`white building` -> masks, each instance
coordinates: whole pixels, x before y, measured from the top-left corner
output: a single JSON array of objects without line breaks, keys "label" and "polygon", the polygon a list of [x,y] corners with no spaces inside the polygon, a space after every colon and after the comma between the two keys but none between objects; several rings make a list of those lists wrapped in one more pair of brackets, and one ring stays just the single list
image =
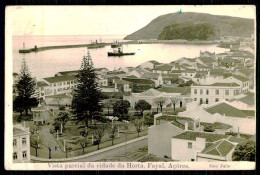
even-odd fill
[{"label": "white building", "polygon": [[48,84],[48,86],[44,88],[45,93],[44,91],[45,96],[55,95],[59,94],[63,94],[72,92],[72,90],[77,84],[77,78],[75,76],[71,76],[65,75],[63,76],[57,76],[53,77],[43,78],[44,82]]},{"label": "white building", "polygon": [[238,84],[230,82],[231,83],[214,83],[210,85],[192,85],[191,88],[191,98],[195,101],[199,102],[201,104],[205,103],[206,104],[213,104],[216,102],[223,100],[223,99],[228,100],[233,98],[240,94],[241,94],[241,88]]},{"label": "white building", "polygon": [[184,161],[203,161],[201,162],[210,161],[232,161],[232,154],[237,144],[236,142],[232,142],[229,140],[230,136],[225,135],[208,133],[200,132],[187,131],[185,132],[173,137],[171,141],[172,153],[172,158],[173,160]]},{"label": "white building", "polygon": [[28,128],[24,127],[20,124],[13,126],[13,162],[16,163],[30,163],[30,137],[29,126]]},{"label": "white building", "polygon": [[222,123],[232,126],[233,127],[228,130],[237,133],[250,134],[252,135],[256,133],[256,125],[255,110],[248,110],[240,109],[234,106],[233,107],[231,103],[225,101],[221,101],[212,105],[199,105],[195,102],[189,103],[186,106],[186,111],[178,113],[178,116],[183,117],[195,118],[199,118],[200,122],[211,123],[219,122]]}]

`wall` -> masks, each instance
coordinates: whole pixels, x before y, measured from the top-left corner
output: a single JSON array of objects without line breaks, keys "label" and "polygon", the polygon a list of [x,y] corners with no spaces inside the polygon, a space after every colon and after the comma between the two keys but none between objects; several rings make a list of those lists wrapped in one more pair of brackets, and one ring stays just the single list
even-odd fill
[{"label": "wall", "polygon": [[158,157],[160,157],[164,158],[165,155],[169,157],[171,157],[171,138],[183,132],[181,129],[169,123],[165,123],[160,125],[155,126],[151,126],[148,130],[148,154],[152,154]]},{"label": "wall", "polygon": [[[196,141],[180,139],[172,138],[171,142],[172,152],[172,158],[173,160],[186,161],[191,161],[191,159],[195,159],[193,160],[196,161],[197,152],[201,152],[205,147],[205,138],[203,142],[201,141],[203,140],[196,140]],[[188,148],[188,142],[191,142],[192,144],[192,148]]]},{"label": "wall", "polygon": [[62,105],[66,106],[67,105],[71,105],[72,98],[61,98],[59,99],[50,97],[46,97],[45,99],[46,105]]}]

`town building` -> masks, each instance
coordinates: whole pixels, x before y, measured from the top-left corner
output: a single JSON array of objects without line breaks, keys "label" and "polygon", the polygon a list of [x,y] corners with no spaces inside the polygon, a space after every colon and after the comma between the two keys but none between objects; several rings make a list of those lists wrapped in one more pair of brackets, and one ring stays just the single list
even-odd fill
[{"label": "town building", "polygon": [[215,134],[202,132],[199,132],[187,131],[173,137],[172,138],[171,142],[172,152],[172,157],[170,157],[174,160],[183,161],[197,161],[201,162],[210,161],[232,161],[232,152],[233,154],[235,148],[238,143],[234,142],[232,142],[229,140],[231,136],[219,134]]},{"label": "town building", "polygon": [[208,85],[192,85],[191,88],[191,95],[190,97],[194,100],[192,101],[196,101],[200,104],[213,104],[224,99],[227,100],[231,99],[238,95],[242,93],[242,89],[239,84],[231,82],[229,83],[222,83],[219,82]]},{"label": "town building", "polygon": [[18,124],[13,126],[13,162],[16,163],[30,163],[30,134],[29,127],[22,126],[21,124]]},{"label": "town building", "polygon": [[154,60],[149,61],[145,62],[140,65],[141,68],[146,68],[153,69],[157,66],[161,65],[162,64]]},{"label": "town building", "polygon": [[43,81],[47,84],[49,85],[44,88],[44,95],[47,96],[60,94],[69,93],[74,89],[77,83],[77,78],[75,76],[65,75],[60,75],[62,76],[58,76],[43,78]]},{"label": "town building", "polygon": [[255,115],[255,111],[253,110],[248,110],[240,109],[236,107],[232,106],[232,103],[224,101],[219,102],[212,105],[198,105],[198,104],[194,102],[186,104],[186,111],[180,112],[177,115],[181,117],[198,118],[199,116],[200,122],[211,123],[213,123],[218,122],[230,125],[233,127],[229,129],[229,131],[237,133],[249,134],[252,135],[256,133],[256,128],[255,121],[256,123]]},{"label": "town building", "polygon": [[43,125],[47,124],[49,120],[50,120],[52,115],[50,111],[48,110],[49,109],[39,104],[38,107],[34,108],[31,109],[31,110],[33,114],[33,121],[34,125]]}]

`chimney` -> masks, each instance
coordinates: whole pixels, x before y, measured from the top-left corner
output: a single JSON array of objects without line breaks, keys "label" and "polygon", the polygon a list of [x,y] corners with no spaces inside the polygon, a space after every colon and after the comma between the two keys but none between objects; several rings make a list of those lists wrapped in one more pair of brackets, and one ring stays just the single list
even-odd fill
[{"label": "chimney", "polygon": [[188,131],[188,122],[185,122],[185,131]]}]

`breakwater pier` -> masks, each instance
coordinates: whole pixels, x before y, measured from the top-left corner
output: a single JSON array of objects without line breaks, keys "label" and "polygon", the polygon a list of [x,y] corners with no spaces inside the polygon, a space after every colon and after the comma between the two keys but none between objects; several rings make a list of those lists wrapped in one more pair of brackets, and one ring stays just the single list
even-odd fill
[{"label": "breakwater pier", "polygon": [[[220,42],[216,41],[196,41],[178,40],[131,40],[133,41],[118,42],[117,44],[121,45],[130,44],[186,44],[197,45],[201,45],[216,44]],[[34,48],[24,49],[26,48],[20,49],[19,48],[19,53],[27,53],[44,51],[56,49],[60,49],[75,48],[87,47],[89,49],[101,48],[109,45],[116,44],[114,43],[98,43],[96,44],[88,44],[70,45],[51,46],[39,47],[35,46]]]}]

